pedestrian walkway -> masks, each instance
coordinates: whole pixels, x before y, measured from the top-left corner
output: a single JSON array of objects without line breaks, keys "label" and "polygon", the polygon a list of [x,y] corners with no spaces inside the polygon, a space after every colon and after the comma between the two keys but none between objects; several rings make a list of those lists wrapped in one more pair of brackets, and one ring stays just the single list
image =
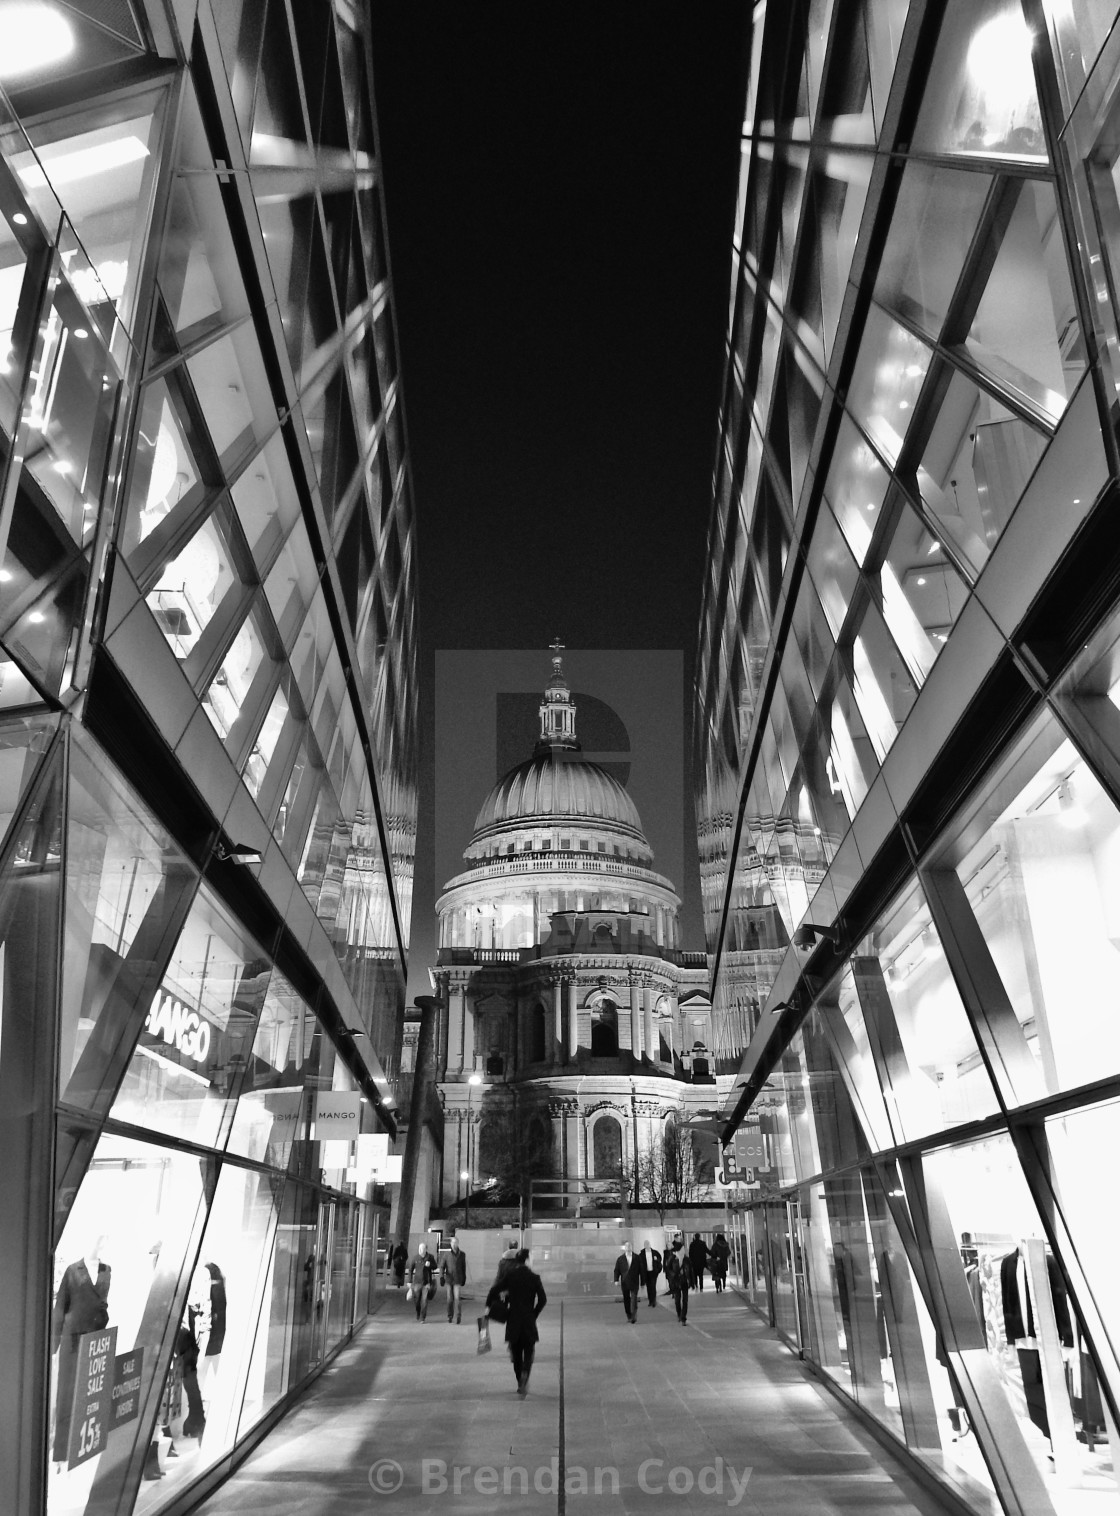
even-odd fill
[{"label": "pedestrian walkway", "polygon": [[487,1513],[618,1513],[712,1513],[728,1510],[770,1516],[942,1516],[942,1510],[806,1372],[733,1292],[693,1294],[687,1328],[679,1326],[669,1299],[640,1307],[637,1326],[627,1323],[621,1304],[606,1301],[551,1303],[541,1317],[541,1339],[528,1397],[521,1399],[496,1327],[494,1352],[478,1358],[473,1311],[466,1301],[462,1326],[448,1325],[437,1298],[424,1325],[396,1292],[310,1391],[223,1487],[199,1508],[201,1516],[355,1516],[378,1512],[415,1516]]}]

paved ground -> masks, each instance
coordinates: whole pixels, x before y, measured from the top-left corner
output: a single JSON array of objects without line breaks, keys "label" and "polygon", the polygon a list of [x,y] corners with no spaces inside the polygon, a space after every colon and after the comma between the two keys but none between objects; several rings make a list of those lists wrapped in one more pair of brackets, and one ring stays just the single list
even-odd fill
[{"label": "paved ground", "polygon": [[473,1320],[451,1327],[437,1307],[422,1325],[396,1294],[224,1487],[199,1508],[201,1516],[368,1516],[450,1516],[454,1513],[618,1513],[750,1512],[754,1516],[938,1516],[942,1512],[806,1372],[734,1293],[694,1295],[687,1328],[679,1327],[669,1299],[641,1309],[637,1325],[629,1325],[619,1302],[549,1304],[541,1319],[541,1342],[528,1396],[521,1400],[502,1343],[478,1358]]}]

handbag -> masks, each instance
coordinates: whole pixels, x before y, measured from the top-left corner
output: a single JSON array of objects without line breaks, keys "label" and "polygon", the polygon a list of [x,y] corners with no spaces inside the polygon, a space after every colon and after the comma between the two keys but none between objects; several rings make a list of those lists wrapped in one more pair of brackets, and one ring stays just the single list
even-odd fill
[{"label": "handbag", "polygon": [[482,1355],[492,1350],[492,1345],[489,1328],[489,1320],[484,1316],[477,1318],[478,1330],[477,1355]]},{"label": "handbag", "polygon": [[509,1305],[506,1299],[499,1296],[487,1307],[490,1319],[499,1323],[506,1323],[509,1318]]},{"label": "handbag", "polygon": [[409,1284],[406,1291],[406,1301],[411,1302],[413,1299],[413,1288],[411,1284]]}]

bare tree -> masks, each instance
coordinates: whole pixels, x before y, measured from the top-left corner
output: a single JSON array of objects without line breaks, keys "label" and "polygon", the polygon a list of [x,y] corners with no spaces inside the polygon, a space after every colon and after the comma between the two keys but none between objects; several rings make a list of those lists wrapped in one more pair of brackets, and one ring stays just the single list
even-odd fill
[{"label": "bare tree", "polygon": [[495,1200],[508,1203],[520,1199],[528,1201],[531,1180],[549,1176],[553,1170],[552,1144],[547,1123],[539,1114],[523,1112],[513,1106],[490,1108],[484,1113],[480,1137],[480,1167],[479,1182],[491,1186]]},{"label": "bare tree", "polygon": [[692,1134],[679,1128],[675,1122],[669,1122],[658,1141],[638,1154],[637,1169],[638,1199],[655,1206],[663,1225],[667,1209],[697,1200],[703,1187],[698,1176],[696,1156],[693,1150]]}]

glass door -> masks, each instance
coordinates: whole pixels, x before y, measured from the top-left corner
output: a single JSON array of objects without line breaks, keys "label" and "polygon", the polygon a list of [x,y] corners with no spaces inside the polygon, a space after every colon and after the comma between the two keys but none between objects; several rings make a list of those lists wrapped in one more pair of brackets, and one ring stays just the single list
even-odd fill
[{"label": "glass door", "polygon": [[327,1199],[319,1201],[316,1241],[311,1270],[312,1290],[312,1338],[311,1365],[321,1362],[326,1350],[329,1309],[334,1204]]}]

